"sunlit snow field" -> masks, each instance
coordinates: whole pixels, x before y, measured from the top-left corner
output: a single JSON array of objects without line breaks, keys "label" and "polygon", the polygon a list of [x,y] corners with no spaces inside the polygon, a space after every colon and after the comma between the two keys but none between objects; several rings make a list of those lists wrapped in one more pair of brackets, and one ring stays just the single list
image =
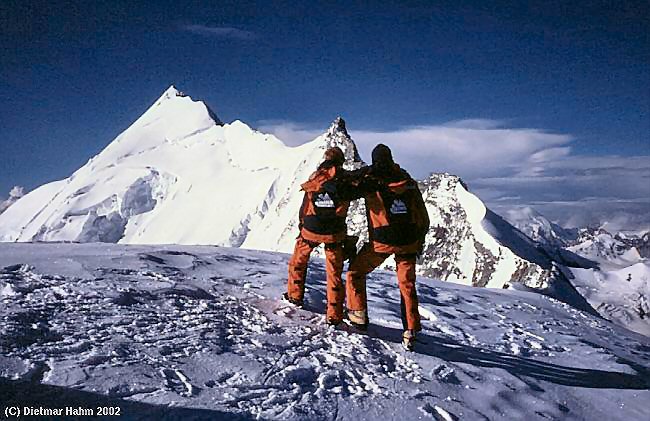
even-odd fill
[{"label": "sunlit snow field", "polygon": [[132,418],[212,418],[220,416],[271,419],[556,419],[649,419],[650,339],[538,294],[467,287],[421,278],[417,282],[424,328],[414,353],[406,353],[400,346],[399,294],[393,272],[375,272],[368,280],[371,325],[367,335],[325,326],[324,266],[317,258],[310,265],[305,309],[296,309],[278,300],[285,287],[288,255],[231,248],[179,246],[135,246],[99,244],[0,244],[0,402],[48,406],[99,403],[118,405]]}]

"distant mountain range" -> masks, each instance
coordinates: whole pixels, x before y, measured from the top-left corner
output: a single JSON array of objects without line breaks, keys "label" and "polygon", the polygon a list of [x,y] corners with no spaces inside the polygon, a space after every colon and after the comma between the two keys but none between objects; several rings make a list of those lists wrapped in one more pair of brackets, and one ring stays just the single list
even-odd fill
[{"label": "distant mountain range", "polygon": [[650,336],[650,259],[650,233],[635,235],[618,233],[613,234],[600,227],[596,227],[566,230],[552,223],[535,211],[529,208],[509,213],[505,216],[516,226],[536,241],[539,248],[564,266],[564,272],[583,297],[604,317],[643,334]]}]

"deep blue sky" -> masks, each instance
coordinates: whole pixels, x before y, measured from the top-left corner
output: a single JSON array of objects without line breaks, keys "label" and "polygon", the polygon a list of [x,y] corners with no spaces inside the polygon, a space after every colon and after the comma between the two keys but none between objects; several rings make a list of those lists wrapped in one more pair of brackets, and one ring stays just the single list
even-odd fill
[{"label": "deep blue sky", "polygon": [[[283,2],[236,2],[140,1],[80,2],[3,0],[0,5],[0,197],[17,183],[31,189],[44,182],[68,176],[134,121],[172,83],[195,98],[204,99],[225,122],[238,118],[254,126],[264,120],[285,120],[325,126],[338,114],[344,115],[350,128],[383,130],[472,118],[504,120],[511,127],[528,127],[575,136],[574,153],[590,155],[650,155],[650,8],[647,2],[482,2],[382,2],[383,6],[346,2]],[[199,28],[233,28],[247,32],[224,34]]]}]

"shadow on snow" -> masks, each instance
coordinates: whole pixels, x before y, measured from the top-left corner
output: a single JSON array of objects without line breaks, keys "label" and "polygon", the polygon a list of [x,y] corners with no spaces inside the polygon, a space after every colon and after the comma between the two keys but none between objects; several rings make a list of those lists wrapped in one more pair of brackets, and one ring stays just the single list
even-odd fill
[{"label": "shadow on snow", "polygon": [[[569,367],[535,360],[458,343],[447,338],[442,338],[420,333],[418,339],[415,352],[435,357],[449,362],[464,363],[487,368],[500,368],[507,371],[517,377],[521,376],[568,386],[592,388],[600,388],[650,390],[650,370],[632,362],[619,358],[620,363],[629,365],[637,372],[636,374],[590,369]],[[401,330],[383,326],[373,325],[373,329],[379,338],[401,344]]]},{"label": "shadow on snow", "polygon": [[[250,415],[233,412],[226,412],[209,409],[176,407],[138,402],[65,387],[41,384],[34,382],[9,380],[0,376],[0,406],[4,408],[14,406],[25,407],[62,408],[66,407],[92,409],[96,411],[96,407],[119,407],[121,411],[121,417],[108,417],[129,420],[146,420],[150,419],[171,420],[249,420],[256,419]],[[38,417],[44,419],[59,419],[59,417]],[[78,419],[86,419],[90,417],[78,417]],[[71,416],[64,419],[76,419]]]},{"label": "shadow on snow", "polygon": [[[464,363],[487,368],[501,368],[518,377],[526,377],[567,386],[591,388],[600,388],[650,390],[650,370],[632,362],[619,357],[619,363],[628,365],[635,370],[636,374],[570,367],[549,363],[459,343],[452,340],[420,333],[418,337],[419,343],[416,347],[416,353],[432,356],[449,362]],[[305,310],[321,313],[325,313],[324,272],[321,267],[310,264],[307,285],[312,286]],[[371,336],[392,342],[401,344],[402,330],[378,325],[371,325]],[[397,316],[399,311],[399,300],[383,297],[391,303]],[[433,304],[441,305],[433,299]]]}]

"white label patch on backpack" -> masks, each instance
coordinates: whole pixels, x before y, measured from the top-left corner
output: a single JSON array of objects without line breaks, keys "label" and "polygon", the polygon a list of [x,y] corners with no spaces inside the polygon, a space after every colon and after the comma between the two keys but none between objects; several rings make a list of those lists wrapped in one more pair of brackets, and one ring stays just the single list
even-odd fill
[{"label": "white label patch on backpack", "polygon": [[393,202],[390,208],[391,215],[392,214],[404,214],[408,213],[408,209],[405,203],[401,200],[398,199],[394,201]]},{"label": "white label patch on backpack", "polygon": [[319,194],[314,202],[315,206],[322,208],[334,208],[335,206],[334,202],[331,198],[327,192]]}]

